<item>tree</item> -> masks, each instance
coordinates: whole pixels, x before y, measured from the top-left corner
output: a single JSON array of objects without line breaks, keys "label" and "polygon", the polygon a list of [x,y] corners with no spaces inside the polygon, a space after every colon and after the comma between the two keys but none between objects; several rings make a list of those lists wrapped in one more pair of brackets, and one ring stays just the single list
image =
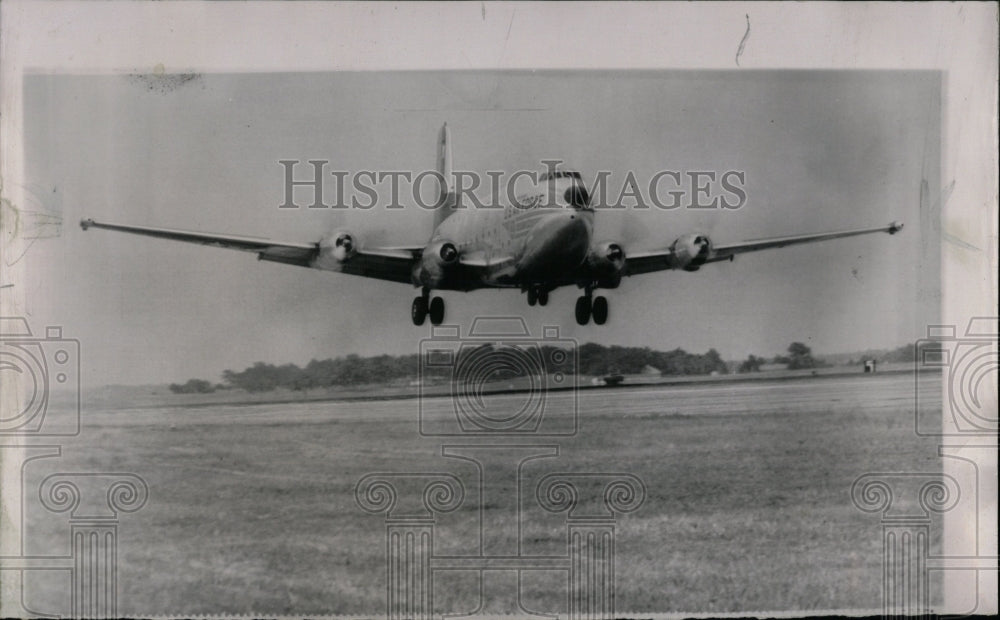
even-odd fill
[{"label": "tree", "polygon": [[169,388],[172,393],[179,394],[197,393],[201,394],[213,392],[215,389],[212,384],[208,381],[197,379],[191,379],[183,384],[170,384]]},{"label": "tree", "polygon": [[813,368],[817,365],[816,361],[811,355],[811,349],[803,343],[797,342],[792,342],[787,349],[788,355],[788,369],[802,369]]},{"label": "tree", "polygon": [[754,372],[759,372],[761,365],[767,362],[765,359],[751,354],[748,358],[741,363],[737,372],[743,373]]},{"label": "tree", "polygon": [[725,363],[722,359],[720,354],[713,348],[711,348],[701,357],[703,366],[703,372],[707,374],[714,372],[722,374],[727,373],[727,368]]},{"label": "tree", "polygon": [[[369,384],[382,384],[415,378],[419,372],[424,379],[447,380],[460,368],[475,370],[489,365],[484,362],[495,356],[526,356],[533,359],[545,373],[579,374],[600,376],[613,373],[636,374],[649,367],[658,368],[664,375],[691,375],[727,372],[727,366],[715,348],[703,354],[691,354],[679,348],[669,352],[654,351],[647,347],[606,346],[590,342],[580,346],[576,352],[555,345],[545,344],[536,347],[531,343],[515,345],[519,352],[512,352],[509,346],[497,347],[489,343],[460,347],[454,364],[421,364],[421,356],[417,354],[398,356],[383,355],[368,357],[351,354],[333,359],[311,360],[303,369],[293,364],[276,365],[260,362],[241,371],[227,370],[223,372],[224,383],[216,389],[238,388],[251,392],[263,392],[278,389],[299,390]],[[529,367],[515,365],[502,373],[503,378],[522,376],[531,371]],[[179,386],[172,387],[175,391],[196,388]]]}]

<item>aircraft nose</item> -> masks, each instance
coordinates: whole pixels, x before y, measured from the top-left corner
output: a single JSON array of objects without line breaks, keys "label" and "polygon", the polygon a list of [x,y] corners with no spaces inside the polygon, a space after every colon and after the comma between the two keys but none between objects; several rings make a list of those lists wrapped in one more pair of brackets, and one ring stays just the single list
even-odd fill
[{"label": "aircraft nose", "polygon": [[522,262],[522,269],[529,274],[544,275],[578,267],[586,257],[590,244],[590,228],[586,219],[578,211],[564,210],[547,216],[536,224],[532,230],[527,243],[528,250]]},{"label": "aircraft nose", "polygon": [[578,252],[581,245],[585,250],[588,245],[588,229],[585,219],[578,213],[574,211],[563,211],[547,217],[538,224],[533,232],[540,244],[554,251],[561,251],[568,254]]}]

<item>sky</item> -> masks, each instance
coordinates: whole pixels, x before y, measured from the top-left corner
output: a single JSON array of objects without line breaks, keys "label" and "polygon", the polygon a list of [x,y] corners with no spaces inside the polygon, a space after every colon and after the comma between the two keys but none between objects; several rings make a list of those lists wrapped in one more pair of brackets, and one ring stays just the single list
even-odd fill
[{"label": "sky", "polygon": [[535,335],[546,325],[559,325],[561,336],[579,341],[701,352],[715,347],[726,360],[781,353],[792,341],[805,342],[818,354],[895,347],[924,336],[940,307],[939,206],[926,197],[940,194],[940,72],[829,71],[454,71],[212,74],[190,76],[29,75],[24,87],[26,208],[47,224],[25,254],[28,317],[36,333],[53,324],[81,342],[81,381],[88,386],[176,382],[195,377],[217,380],[224,369],[242,369],[256,361],[305,364],[314,357],[414,353],[431,329],[410,324],[409,307],[415,291],[409,286],[256,261],[254,255],[78,227],[80,218],[264,237],[291,242],[313,242],[332,229],[348,228],[369,243],[421,244],[429,237],[432,214],[403,197],[403,210],[279,210],[285,192],[282,159],[322,159],[340,171],[422,171],[434,168],[437,133],[445,121],[451,129],[455,170],[540,170],[542,159],[560,158],[588,179],[607,169],[613,197],[630,171],[644,184],[658,171],[743,171],[747,201],[739,210],[639,209],[597,212],[597,238],[619,240],[629,252],[666,247],[681,234],[705,231],[716,243],[905,222],[901,236],[875,235],[751,254],[695,272],[663,272],[626,279],[618,290],[606,291],[612,314],[607,326],[576,326],[572,315],[577,290],[558,289],[546,308],[529,308],[518,291],[445,292],[449,321],[467,329],[475,316],[521,315]]}]

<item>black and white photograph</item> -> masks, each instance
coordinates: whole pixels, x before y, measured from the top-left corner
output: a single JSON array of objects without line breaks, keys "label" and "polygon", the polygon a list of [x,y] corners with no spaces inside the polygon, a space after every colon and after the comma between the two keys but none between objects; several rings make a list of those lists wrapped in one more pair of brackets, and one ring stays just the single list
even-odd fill
[{"label": "black and white photograph", "polygon": [[565,3],[38,3],[4,3],[0,396],[0,617],[496,617],[568,618],[996,614],[997,260],[997,5]]}]

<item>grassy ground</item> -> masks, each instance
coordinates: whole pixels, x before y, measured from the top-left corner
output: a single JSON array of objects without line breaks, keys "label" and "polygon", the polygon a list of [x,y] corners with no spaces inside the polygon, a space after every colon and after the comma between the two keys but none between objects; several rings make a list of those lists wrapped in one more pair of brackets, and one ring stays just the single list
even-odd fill
[{"label": "grassy ground", "polygon": [[[878,609],[881,605],[881,533],[877,515],[862,514],[850,501],[850,486],[860,474],[875,471],[940,471],[935,442],[914,436],[911,398],[877,388],[889,378],[845,388],[843,397],[805,398],[768,410],[768,389],[749,392],[706,415],[687,415],[684,403],[645,389],[631,390],[631,405],[606,404],[601,391],[585,397],[580,435],[560,441],[561,457],[525,466],[526,490],[548,471],[617,471],[634,473],[644,481],[649,496],[640,510],[620,518],[617,529],[617,610],[631,613],[681,611],[717,612],[795,609]],[[440,457],[442,441],[417,435],[413,401],[349,404],[343,415],[323,415],[323,404],[122,411],[89,415],[82,437],[66,443],[61,460],[40,461],[29,469],[28,489],[51,471],[123,471],[139,473],[149,484],[150,502],[138,513],[121,516],[119,555],[120,616],[221,613],[382,615],[385,603],[384,520],[360,510],[354,500],[354,485],[364,474],[377,471],[450,471],[474,490],[477,472],[470,464]],[[436,553],[470,553],[477,534],[475,495],[463,507],[439,520]],[[565,554],[564,517],[526,508],[525,547],[532,553]],[[530,609],[565,612],[564,578],[557,573],[531,573],[523,585],[523,603]],[[468,611],[476,606],[477,581],[472,573],[449,573],[437,580],[434,598],[439,611]],[[67,551],[65,517],[45,518],[31,526],[37,549]],[[41,611],[65,604],[65,581],[47,577],[29,582],[29,598]],[[500,528],[510,516],[498,507],[485,508],[485,528]],[[926,415],[935,416],[940,399],[927,403]],[[535,501],[525,492],[525,507]]]}]

